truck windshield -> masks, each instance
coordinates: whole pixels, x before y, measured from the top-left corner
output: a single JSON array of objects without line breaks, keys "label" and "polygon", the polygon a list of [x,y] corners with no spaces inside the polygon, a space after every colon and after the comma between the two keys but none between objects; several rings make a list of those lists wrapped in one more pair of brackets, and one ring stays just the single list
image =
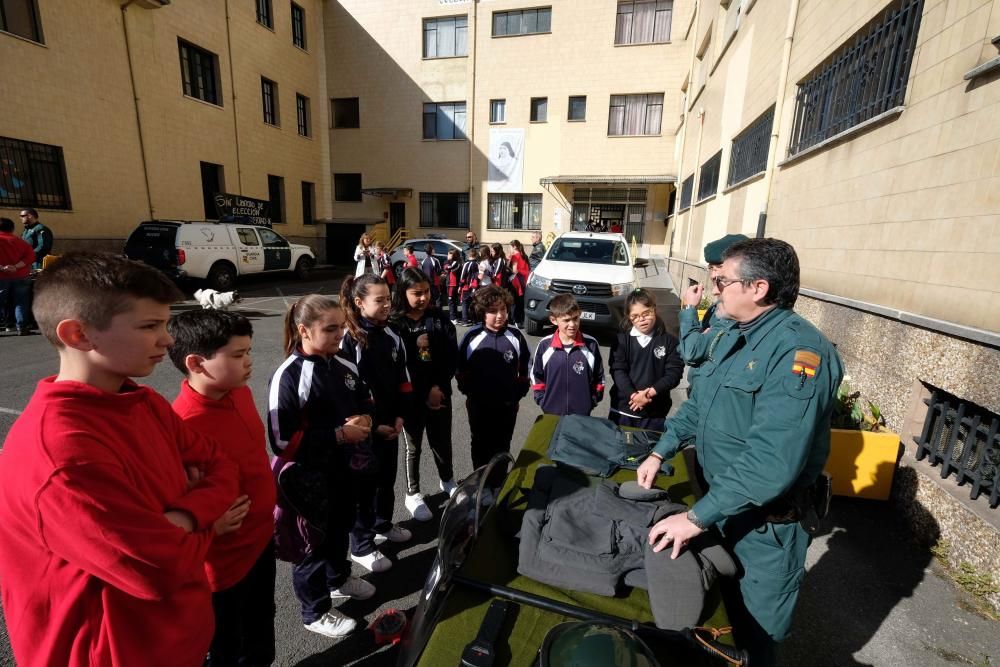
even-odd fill
[{"label": "truck windshield", "polygon": [[599,239],[575,238],[562,238],[556,240],[546,259],[555,261],[604,264],[628,265],[628,260],[627,252],[624,244],[618,241]]}]

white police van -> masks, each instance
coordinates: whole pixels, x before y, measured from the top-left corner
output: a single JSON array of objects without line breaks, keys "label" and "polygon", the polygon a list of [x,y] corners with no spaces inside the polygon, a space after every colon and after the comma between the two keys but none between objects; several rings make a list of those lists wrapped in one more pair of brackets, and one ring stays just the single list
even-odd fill
[{"label": "white police van", "polygon": [[210,287],[218,291],[231,291],[240,275],[268,272],[294,271],[300,279],[306,279],[317,261],[310,246],[291,243],[270,228],[245,224],[202,221],[152,220],[140,223],[127,239],[124,252],[127,257],[145,262],[163,271],[175,279],[205,279]]}]

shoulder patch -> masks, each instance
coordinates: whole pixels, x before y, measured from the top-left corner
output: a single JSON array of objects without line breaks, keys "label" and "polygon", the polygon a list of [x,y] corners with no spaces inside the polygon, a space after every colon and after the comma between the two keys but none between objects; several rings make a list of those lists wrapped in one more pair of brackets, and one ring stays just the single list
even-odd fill
[{"label": "shoulder patch", "polygon": [[806,377],[814,377],[821,361],[820,356],[812,350],[796,350],[791,370],[792,374],[799,375]]}]

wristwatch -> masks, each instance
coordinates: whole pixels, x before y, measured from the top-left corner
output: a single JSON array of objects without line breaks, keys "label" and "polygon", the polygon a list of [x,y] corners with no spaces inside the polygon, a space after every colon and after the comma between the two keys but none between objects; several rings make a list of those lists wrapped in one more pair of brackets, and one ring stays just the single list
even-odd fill
[{"label": "wristwatch", "polygon": [[692,310],[697,309],[697,305],[685,304],[684,304],[682,308],[684,310]]}]

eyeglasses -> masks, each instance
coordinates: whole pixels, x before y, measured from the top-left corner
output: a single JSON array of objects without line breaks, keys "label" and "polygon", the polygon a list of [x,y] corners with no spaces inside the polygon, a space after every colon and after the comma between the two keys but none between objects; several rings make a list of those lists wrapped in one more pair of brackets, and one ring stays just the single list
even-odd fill
[{"label": "eyeglasses", "polygon": [[727,287],[735,283],[742,283],[747,282],[741,279],[728,279],[721,276],[716,276],[711,279],[715,286],[718,291],[721,292]]},{"label": "eyeglasses", "polygon": [[651,309],[648,309],[639,313],[629,315],[629,319],[632,323],[639,321],[637,320],[652,318],[656,316],[655,310]]}]

